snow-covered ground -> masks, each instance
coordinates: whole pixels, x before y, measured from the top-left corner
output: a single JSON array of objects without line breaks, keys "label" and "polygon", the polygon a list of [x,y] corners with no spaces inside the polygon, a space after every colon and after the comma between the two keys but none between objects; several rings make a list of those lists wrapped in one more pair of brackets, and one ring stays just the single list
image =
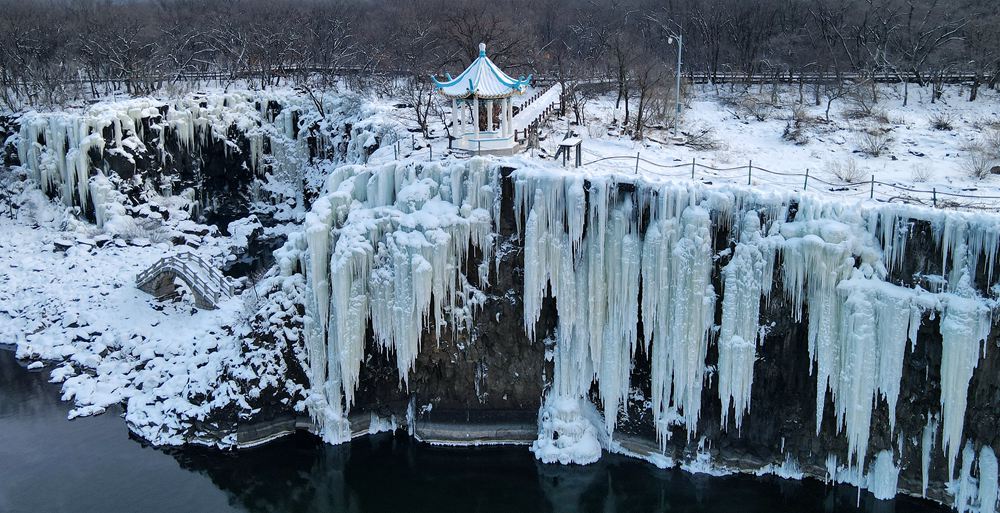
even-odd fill
[{"label": "snow-covered ground", "polygon": [[[31,368],[57,365],[51,369],[51,381],[63,383],[63,399],[74,402],[69,418],[100,413],[111,404],[126,403],[125,417],[132,431],[157,444],[176,444],[186,442],[184,433],[194,422],[203,421],[212,408],[231,403],[236,397],[234,385],[224,379],[228,365],[239,360],[239,340],[231,336],[231,325],[240,318],[241,301],[234,297],[216,310],[196,310],[190,297],[161,303],[135,287],[135,275],[166,254],[183,249],[216,260],[227,251],[228,238],[193,234],[210,229],[182,219],[181,211],[173,211],[176,220],[153,239],[109,237],[93,226],[75,220],[36,190],[25,193],[29,198],[16,220],[0,215],[0,327],[0,342],[15,344],[18,358],[36,361]],[[168,241],[176,236],[202,244],[197,250],[186,245],[175,247]]]},{"label": "snow-covered ground", "polygon": [[[821,94],[818,107],[808,86],[804,91],[804,103],[800,105],[798,87],[781,86],[773,104],[770,85],[761,92],[756,86],[744,95],[725,86],[694,85],[685,97],[678,136],[669,126],[673,118],[673,103],[664,119],[650,123],[662,128],[646,128],[644,141],[636,141],[620,127],[625,114],[623,105],[616,109],[614,93],[600,95],[584,104],[584,123],[576,125],[568,105],[566,116],[552,115],[542,126],[540,148],[526,150],[529,157],[552,161],[560,141],[571,132],[582,139],[583,163],[588,170],[615,171],[681,181],[692,180],[692,161],[695,181],[708,184],[726,183],[789,191],[809,190],[824,195],[885,202],[907,202],[941,207],[1000,209],[1000,175],[987,173],[990,167],[1000,165],[1000,92],[984,90],[975,102],[967,102],[967,92],[956,86],[946,86],[942,97],[932,104],[929,88],[910,88],[908,106],[903,106],[900,86],[880,85],[878,103],[864,105],[871,113],[858,118],[859,103],[846,96],[835,99],[826,118],[827,98]],[[443,122],[435,117],[430,124],[431,139],[402,140],[398,149],[383,147],[370,157],[369,163],[388,162],[400,157],[438,160],[451,156],[462,158],[464,153],[449,150]],[[986,149],[987,175],[974,177],[970,168],[974,145]],[[396,108],[394,114],[413,131],[417,130],[408,110]],[[740,100],[768,104],[750,111],[733,104]],[[525,116],[514,116],[520,128],[534,112],[528,108]],[[526,98],[546,91],[547,87],[527,89]],[[951,129],[934,128],[937,120],[949,121]],[[880,146],[877,157],[865,152],[866,146]],[[633,97],[631,107],[634,117],[637,102]],[[388,104],[392,101],[384,98],[375,102]]]},{"label": "snow-covered ground", "polygon": [[[730,98],[738,95],[726,87],[694,86],[682,111],[679,142],[672,139],[672,129],[647,129],[645,142],[634,141],[618,129],[624,117],[624,108],[615,109],[614,94],[601,96],[586,105],[584,126],[570,125],[571,116],[549,122],[553,135],[541,143],[547,155],[554,155],[558,142],[571,130],[583,139],[584,165],[600,160],[599,166],[635,173],[637,156],[639,173],[691,180],[691,164],[695,161],[695,179],[702,182],[748,184],[748,164],[755,166],[749,182],[756,187],[800,190],[807,185],[810,191],[867,199],[871,195],[870,180],[926,191],[937,189],[939,206],[949,201],[989,206],[1000,205],[1000,175],[991,174],[982,179],[972,176],[969,167],[970,147],[978,143],[991,144],[993,153],[1000,152],[1000,95],[992,91],[969,103],[958,87],[946,88],[942,98],[931,104],[929,88],[911,88],[908,106],[903,107],[900,93],[892,86],[882,86],[880,101],[872,107],[872,116],[850,120],[846,114],[859,106],[847,98],[834,100],[826,121],[826,99],[822,96],[820,107],[813,104],[807,87],[804,104],[794,113],[798,100],[798,88],[781,90],[776,107],[759,109],[765,119],[759,122],[754,114],[731,104]],[[889,202],[906,196],[931,205],[933,194],[909,192],[876,183],[874,198]],[[885,132],[886,145],[878,157],[865,154],[866,132]],[[761,95],[755,86],[749,95],[769,105],[771,98],[769,85]],[[797,140],[783,139],[787,127],[795,128],[795,117],[800,120]],[[952,130],[936,129],[932,122],[939,116],[951,121]],[[982,199],[949,196],[945,193],[994,197]],[[782,173],[794,173],[798,176],[785,176],[763,172],[756,168]],[[856,184],[843,185],[847,177]],[[702,166],[726,169],[719,172]],[[803,175],[809,170],[808,185]],[[824,185],[820,180],[838,185]]]}]

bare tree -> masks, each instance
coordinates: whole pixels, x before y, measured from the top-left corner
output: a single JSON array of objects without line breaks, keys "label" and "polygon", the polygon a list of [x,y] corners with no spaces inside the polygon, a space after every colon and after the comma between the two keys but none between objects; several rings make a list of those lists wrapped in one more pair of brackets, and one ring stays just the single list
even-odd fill
[{"label": "bare tree", "polygon": [[571,95],[578,84],[600,79],[612,85],[626,126],[635,127],[635,101],[644,102],[637,82],[641,55],[653,55],[669,64],[671,51],[663,37],[650,37],[644,21],[651,13],[672,21],[685,40],[685,73],[719,84],[725,81],[769,87],[773,96],[782,82],[798,82],[802,101],[807,84],[813,83],[814,99],[821,102],[828,81],[864,80],[872,101],[878,101],[880,81],[902,81],[906,103],[910,85],[941,87],[942,82],[969,75],[969,98],[975,100],[983,87],[995,88],[1000,77],[997,34],[1000,7],[992,0],[719,0],[583,0],[573,3],[556,0],[505,0],[500,5],[484,0],[373,0],[365,3],[342,0],[156,0],[116,3],[112,0],[0,0],[0,103],[9,110],[121,92],[143,96],[166,84],[212,80],[227,87],[241,80],[254,88],[307,84],[311,89],[342,84],[384,95],[396,94],[404,81],[420,94],[418,124],[425,124],[429,113],[427,74],[462,67],[477,56],[479,42],[487,43],[490,56],[508,71],[557,79]]},{"label": "bare tree", "polygon": [[638,102],[635,118],[635,126],[632,139],[639,140],[643,138],[648,116],[651,101],[655,93],[663,87],[667,80],[672,75],[667,72],[665,65],[653,54],[642,54],[636,59],[633,73]]}]

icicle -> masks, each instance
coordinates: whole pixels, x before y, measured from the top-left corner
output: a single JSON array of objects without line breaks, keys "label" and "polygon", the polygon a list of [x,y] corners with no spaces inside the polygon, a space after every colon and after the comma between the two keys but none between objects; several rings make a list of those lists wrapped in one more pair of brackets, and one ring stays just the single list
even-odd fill
[{"label": "icicle", "polygon": [[653,339],[652,358],[661,362],[653,376],[654,406],[654,421],[658,422],[670,409],[665,399],[670,398],[670,404],[681,410],[689,436],[693,435],[699,418],[709,331],[713,323],[715,296],[711,282],[712,256],[708,212],[698,207],[689,207],[682,215],[683,237],[678,240],[671,254],[671,284],[673,301],[661,303],[667,306],[666,337]]},{"label": "icicle", "polygon": [[545,463],[580,464],[587,464],[595,462],[601,457],[602,437],[598,428],[601,423],[600,415],[589,401],[582,398],[561,396],[549,393],[539,413],[539,437],[532,444],[530,449],[537,459]]},{"label": "icicle", "polygon": [[870,424],[878,370],[878,347],[873,335],[876,331],[874,312],[874,306],[869,296],[863,293],[852,293],[847,296],[842,313],[842,341],[839,346],[841,371],[837,377],[839,382],[833,388],[837,405],[837,426],[844,426],[848,439],[848,465],[857,465],[863,467],[870,434]]},{"label": "icicle", "polygon": [[886,500],[892,499],[896,496],[898,479],[900,468],[894,464],[892,451],[885,450],[878,453],[875,458],[865,479],[867,488],[877,499]]},{"label": "icicle", "polygon": [[906,246],[909,236],[909,227],[907,218],[900,219],[898,212],[894,208],[886,207],[878,211],[874,217],[879,229],[879,234],[882,245],[885,266],[890,270],[898,269],[902,264],[903,258],[906,254]]},{"label": "icicle", "polygon": [[732,259],[722,271],[724,290],[722,296],[722,321],[718,343],[719,353],[718,365],[719,397],[722,403],[721,425],[726,428],[731,403],[734,411],[737,430],[741,427],[743,416],[749,412],[759,326],[760,301],[763,293],[764,271],[764,256],[759,247],[761,243],[759,217],[752,211],[745,215],[740,236],[742,241],[736,246]]},{"label": "icicle", "polygon": [[953,495],[953,507],[960,513],[964,513],[971,510],[976,501],[978,489],[977,483],[971,474],[975,457],[975,452],[971,442],[966,442],[962,454],[962,462],[958,479],[949,484]]},{"label": "icicle", "polygon": [[998,501],[1000,488],[998,488],[998,465],[997,458],[993,450],[990,446],[986,445],[981,448],[979,455],[979,485],[978,494],[980,506],[979,513],[995,513]]},{"label": "icicle", "polygon": [[967,263],[968,247],[966,242],[967,234],[967,222],[957,216],[945,216],[944,224],[937,233],[939,238],[938,245],[942,254],[942,273],[948,280],[949,287],[952,291],[959,285],[959,281],[965,272]]},{"label": "icicle", "polygon": [[991,223],[981,222],[983,223],[970,223],[968,231],[969,260],[969,273],[977,274],[980,259],[984,254],[986,258],[986,273],[988,283],[992,283],[995,262],[1000,246],[1000,229],[995,222]]},{"label": "icicle", "polygon": [[609,432],[613,430],[619,406],[627,397],[631,361],[637,342],[641,242],[638,237],[630,196],[626,197],[621,207],[614,209],[608,221],[605,256],[604,282],[607,288],[606,318],[607,322],[604,327],[604,339],[601,344],[600,367],[598,371],[598,384],[601,398],[605,406],[604,414]]},{"label": "icicle", "polygon": [[922,432],[921,445],[921,460],[922,482],[922,496],[926,498],[929,481],[929,473],[931,461],[931,455],[935,442],[938,425],[938,417],[935,415],[928,415],[928,420]]},{"label": "icicle", "polygon": [[982,345],[989,333],[990,325],[989,310],[978,300],[950,296],[946,302],[944,315],[940,323],[940,331],[942,338],[941,382],[942,431],[942,450],[946,453],[949,463],[949,478],[954,476],[954,465],[962,439],[969,384],[974,370],[978,364]]},{"label": "icicle", "polygon": [[[394,352],[401,383],[406,387],[425,331],[431,327],[438,339],[445,324],[457,324],[458,296],[465,297],[468,282],[462,272],[469,246],[490,256],[492,212],[497,169],[476,159],[444,169],[428,166],[420,179],[412,166],[387,165],[377,168],[345,166],[334,171],[326,181],[326,195],[318,198],[306,220],[304,261],[309,281],[310,304],[306,331],[312,389],[308,407],[326,441],[337,441],[350,434],[346,421],[358,382],[370,320],[374,340],[387,352]],[[462,200],[459,206],[442,199]]]}]

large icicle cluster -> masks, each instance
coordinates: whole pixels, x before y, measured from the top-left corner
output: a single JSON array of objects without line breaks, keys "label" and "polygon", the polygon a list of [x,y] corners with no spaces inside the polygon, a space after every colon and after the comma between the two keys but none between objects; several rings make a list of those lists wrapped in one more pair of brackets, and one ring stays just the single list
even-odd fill
[{"label": "large icicle cluster", "polygon": [[[890,450],[873,459],[868,450],[874,410],[882,400],[888,409],[891,434],[895,434],[896,413],[907,343],[914,348],[923,316],[940,314],[945,357],[942,363],[942,445],[953,466],[961,442],[968,384],[991,326],[990,307],[996,299],[984,299],[971,284],[977,266],[986,269],[990,281],[1000,227],[992,217],[891,206],[857,208],[810,197],[776,197],[744,190],[700,188],[688,185],[649,183],[641,179],[572,175],[549,171],[521,170],[516,174],[515,207],[524,240],[524,327],[532,338],[545,296],[554,297],[558,314],[553,384],[545,403],[541,413],[549,425],[558,414],[578,419],[581,409],[564,407],[586,397],[595,382],[608,436],[612,433],[629,387],[632,360],[638,347],[648,352],[651,363],[652,415],[662,445],[670,435],[670,424],[680,421],[691,438],[697,430],[706,371],[706,355],[713,334],[717,333],[719,397],[724,428],[732,413],[737,430],[749,410],[756,350],[761,338],[760,307],[769,296],[776,262],[780,262],[781,280],[796,320],[808,320],[808,348],[816,378],[816,431],[821,429],[827,392],[832,395],[836,425],[849,442],[841,473],[866,477],[866,462],[871,462],[872,482],[880,496],[891,496],[898,470]],[[889,269],[900,265],[913,218],[929,221],[945,256],[943,281],[935,291],[887,282]],[[720,322],[716,325],[716,295],[711,278],[716,259],[723,259]],[[714,235],[720,227],[730,228],[729,244],[717,253]],[[543,426],[536,447],[551,447]],[[934,445],[933,433],[924,433],[925,445]]]},{"label": "large icicle cluster", "polygon": [[291,237],[278,262],[286,275],[303,268],[309,282],[306,325],[307,345],[312,388],[308,406],[325,439],[334,443],[350,438],[347,416],[354,399],[370,323],[374,340],[383,350],[395,353],[399,376],[405,386],[414,364],[425,329],[439,337],[446,324],[456,326],[458,306],[462,308],[468,279],[463,273],[468,252],[475,249],[483,255],[476,277],[481,285],[488,282],[493,243],[493,224],[497,171],[482,159],[445,166],[437,164],[389,164],[377,167],[342,166],[332,173],[305,224],[305,232]]},{"label": "large icicle cluster", "polygon": [[[523,166],[513,174],[514,214],[524,246],[523,326],[529,338],[553,337],[554,376],[539,413],[539,437],[531,448],[542,461],[587,463],[599,457],[599,446],[608,447],[629,392],[634,357],[642,350],[651,362],[651,414],[663,450],[675,426],[684,428],[690,441],[697,435],[704,391],[709,374],[708,349],[715,342],[722,426],[740,428],[750,406],[758,348],[763,341],[760,309],[770,300],[777,271],[794,320],[807,322],[807,347],[816,381],[816,432],[828,414],[849,443],[846,455],[829,455],[830,476],[871,487],[880,498],[893,495],[901,464],[894,448],[868,451],[875,408],[888,408],[890,437],[898,441],[896,411],[907,349],[915,347],[922,319],[939,315],[943,345],[941,409],[922,434],[924,476],[934,446],[943,447],[952,471],[961,446],[968,385],[990,330],[996,290],[976,284],[976,268],[985,269],[990,281],[1000,224],[992,217],[898,206],[842,205],[809,195],[777,195],[744,189],[668,183],[605,174],[583,175]],[[310,284],[307,327],[312,395],[310,407],[327,440],[343,440],[367,336],[394,355],[404,386],[425,332],[439,336],[464,295],[462,265],[470,247],[482,252],[478,281],[486,284],[499,212],[497,167],[475,160],[447,165],[346,166],[335,171],[307,220],[304,234],[291,238],[283,265],[287,274],[303,268]],[[914,220],[929,221],[945,259],[943,277],[922,277],[934,290],[889,282],[890,270],[900,267]],[[552,333],[535,333],[547,297],[555,299],[556,327]],[[827,393],[832,398],[833,412],[824,412]],[[594,388],[602,413],[590,400]],[[993,472],[988,456],[981,472]]]},{"label": "large icicle cluster", "polygon": [[719,359],[718,366],[719,394],[722,401],[722,426],[727,427],[730,402],[735,412],[735,423],[738,430],[741,425],[743,416],[750,411],[750,398],[757,345],[760,333],[759,324],[761,297],[769,297],[772,281],[774,258],[774,244],[761,238],[759,215],[751,210],[744,217],[742,229],[731,259],[722,271],[724,284],[721,327],[718,342]]},{"label": "large icicle cluster", "polygon": [[941,374],[942,448],[947,454],[949,463],[949,476],[954,476],[954,465],[962,439],[969,384],[980,357],[981,350],[990,330],[990,322],[989,311],[981,302],[951,295],[944,306],[944,316],[941,321],[942,349]]},{"label": "large icicle cluster", "polygon": [[[242,151],[232,138],[232,130],[248,140],[247,166],[264,182],[266,174],[282,184],[298,184],[299,190],[282,192],[302,201],[301,177],[310,159],[310,140],[319,156],[338,155],[340,160],[351,163],[364,162],[381,138],[390,143],[397,137],[398,123],[389,121],[372,106],[351,96],[329,98],[323,106],[328,116],[321,116],[312,100],[292,90],[248,91],[191,95],[167,101],[145,98],[95,103],[83,109],[57,112],[29,112],[20,116],[17,149],[19,161],[45,192],[58,196],[66,206],[94,204],[97,225],[101,228],[108,217],[101,212],[109,207],[114,215],[116,195],[109,194],[112,176],[105,156],[116,155],[138,167],[137,156],[165,165],[178,156],[170,153],[168,140],[175,140],[181,152],[198,157],[206,147],[220,143],[227,154]],[[343,133],[340,123],[353,125],[351,133]]]},{"label": "large icicle cluster", "polygon": [[[639,344],[640,304],[643,348],[649,352],[652,366],[652,409],[661,444],[667,441],[669,423],[679,418],[692,435],[699,419],[707,353],[715,317],[716,295],[711,278],[715,257],[710,203],[703,205],[701,192],[671,185],[649,186],[636,193],[621,193],[612,177],[564,176],[541,172],[520,172],[516,184],[516,219],[524,219],[525,275],[524,324],[530,336],[539,317],[542,299],[549,293],[556,301],[558,324],[553,395],[580,398],[587,396],[592,380],[597,382],[608,433],[612,431],[628,390],[632,359]],[[740,222],[741,241],[724,273],[723,323],[720,344],[720,400],[737,408],[737,426],[749,405],[761,297],[769,292],[774,259],[773,244],[761,235],[759,217],[748,211]],[[717,197],[723,204],[732,199]]]}]

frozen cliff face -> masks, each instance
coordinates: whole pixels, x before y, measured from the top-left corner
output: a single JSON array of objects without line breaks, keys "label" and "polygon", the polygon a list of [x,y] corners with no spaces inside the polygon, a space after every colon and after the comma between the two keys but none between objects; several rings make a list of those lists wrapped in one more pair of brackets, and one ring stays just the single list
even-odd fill
[{"label": "frozen cliff face", "polygon": [[[722,429],[735,428],[737,438],[751,413],[757,359],[769,326],[762,326],[763,307],[781,298],[793,324],[802,324],[809,371],[815,378],[813,428],[817,436],[839,436],[845,442],[828,463],[831,478],[874,488],[880,498],[894,494],[899,473],[917,465],[924,474],[939,449],[954,479],[959,446],[969,437],[964,428],[970,383],[989,339],[997,289],[992,272],[1000,229],[997,217],[892,205],[840,204],[809,195],[779,195],[751,190],[651,182],[639,177],[571,173],[514,160],[511,178],[500,180],[497,164],[475,159],[451,163],[345,167],[332,174],[302,233],[283,249],[282,272],[307,275],[308,407],[327,441],[341,441],[348,435],[346,423],[368,338],[394,357],[401,388],[411,382],[424,331],[433,340],[469,325],[481,294],[491,295],[489,276],[502,216],[513,216],[523,249],[522,325],[528,340],[553,339],[552,372],[539,413],[539,436],[533,450],[545,461],[586,463],[594,459],[594,440],[606,448],[620,447],[613,438],[637,384],[649,389],[645,407],[662,451],[668,451],[675,428],[698,440],[706,391],[715,392]],[[899,401],[904,370],[928,319],[935,319],[942,355],[935,372],[941,376],[935,421],[911,434],[898,429],[897,415],[925,416]],[[942,261],[913,277],[897,278],[916,224],[929,225],[934,248],[919,248]],[[903,447],[912,439],[924,447],[919,463],[903,459]],[[638,356],[648,362],[648,384],[633,381]],[[555,322],[537,333],[550,306],[554,300]],[[875,421],[879,409],[889,412],[887,422]],[[504,180],[510,197],[501,201]],[[879,439],[877,452],[871,449],[872,437]],[[500,212],[505,200],[513,212]]]},{"label": "frozen cliff face", "polygon": [[[395,355],[397,371],[405,388],[421,344],[423,331],[431,331],[439,338],[445,325],[467,328],[481,294],[470,282],[488,284],[493,238],[497,173],[478,158],[465,164],[391,164],[378,167],[342,166],[331,174],[306,221],[304,232],[291,238],[279,257],[279,266],[286,275],[302,269],[308,281],[305,326],[311,388],[306,401],[324,439],[337,443],[350,437],[347,415],[354,401],[369,327],[378,347]],[[467,255],[474,250],[483,256],[472,277],[465,274]]]},{"label": "frozen cliff face", "polygon": [[325,116],[320,115],[315,102],[292,90],[198,94],[168,101],[144,98],[96,103],[84,109],[59,112],[28,112],[16,120],[20,130],[14,138],[19,162],[48,195],[59,198],[67,206],[78,206],[101,227],[122,210],[121,204],[140,203],[149,195],[176,194],[187,188],[192,208],[213,211],[232,209],[233,205],[261,199],[264,191],[274,203],[290,200],[301,206],[306,201],[310,165],[321,161],[363,163],[380,142],[392,143],[402,131],[397,123],[381,115],[376,107],[351,96],[332,97],[323,104]]}]

